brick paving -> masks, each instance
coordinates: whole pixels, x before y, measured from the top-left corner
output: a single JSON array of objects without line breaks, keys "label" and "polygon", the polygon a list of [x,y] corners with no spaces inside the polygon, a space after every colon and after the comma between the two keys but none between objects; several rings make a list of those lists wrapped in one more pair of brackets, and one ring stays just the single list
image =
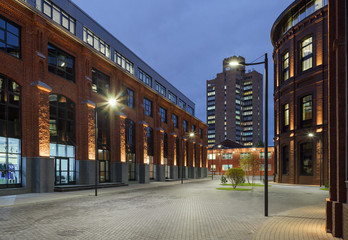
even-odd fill
[{"label": "brick paving", "polygon": [[219,180],[186,181],[182,186],[180,182],[160,183],[152,183],[144,185],[136,184],[126,187],[100,190],[97,198],[91,190],[87,191],[63,193],[34,194],[0,197],[0,239],[138,239],[142,240],[153,239],[186,239],[190,240],[207,239],[230,239],[239,240],[262,239],[334,239],[324,232],[324,203],[328,193],[313,187],[273,185],[270,189],[270,218],[263,217],[263,187],[258,187],[251,191],[236,192],[215,190],[219,185]]}]

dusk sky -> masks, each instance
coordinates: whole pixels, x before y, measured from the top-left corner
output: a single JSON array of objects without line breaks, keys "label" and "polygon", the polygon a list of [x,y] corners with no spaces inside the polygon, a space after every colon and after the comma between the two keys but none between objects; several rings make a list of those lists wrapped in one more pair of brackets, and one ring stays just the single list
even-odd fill
[{"label": "dusk sky", "polygon": [[[284,9],[291,4],[293,0],[166,0],[133,0],[129,1],[109,0],[101,0],[96,4],[96,0],[72,0],[76,4],[161,75],[181,91],[196,104],[196,117],[206,123],[206,81],[215,78],[216,74],[222,71],[222,62],[224,58],[236,55],[245,57],[247,62],[251,62],[260,57],[257,61],[262,61],[264,53],[269,53],[269,145],[273,145],[274,128],[273,113],[273,66],[272,53],[273,49],[270,39],[270,31],[274,22]],[[264,65],[253,67],[260,73],[264,74]]]}]

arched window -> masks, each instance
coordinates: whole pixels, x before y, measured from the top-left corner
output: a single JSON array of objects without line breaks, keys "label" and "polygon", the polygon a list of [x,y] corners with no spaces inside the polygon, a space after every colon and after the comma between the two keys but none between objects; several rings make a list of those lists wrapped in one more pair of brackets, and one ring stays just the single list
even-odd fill
[{"label": "arched window", "polygon": [[17,83],[5,76],[0,74],[0,187],[12,187],[21,184],[21,99],[21,91],[20,87]]},{"label": "arched window", "polygon": [[109,114],[105,111],[101,109],[99,109],[97,113],[98,115],[97,117],[98,123],[97,127],[98,131],[98,138],[97,142],[98,150],[98,156],[97,160],[99,161],[99,181],[102,182],[109,182],[110,180],[110,123]]},{"label": "arched window", "polygon": [[167,133],[164,132],[163,135],[163,154],[165,170],[165,178],[169,178],[169,174],[168,157],[168,137]]},{"label": "arched window", "polygon": [[155,168],[153,163],[154,149],[154,139],[153,130],[151,127],[147,127],[147,153],[148,157],[147,164],[149,164],[150,178],[150,179],[154,179],[155,177]]},{"label": "arched window", "polygon": [[55,166],[56,176],[55,182],[57,185],[64,184],[74,184],[76,180],[75,173],[75,146],[76,140],[75,131],[76,133],[75,124],[75,104],[69,99],[62,95],[52,94],[49,96],[50,110],[50,153],[51,157],[55,158]]},{"label": "arched window", "polygon": [[126,147],[126,160],[129,164],[129,180],[136,180],[136,166],[135,143],[135,124],[132,120],[128,119],[126,119],[125,124],[125,131],[126,137],[125,141]]}]

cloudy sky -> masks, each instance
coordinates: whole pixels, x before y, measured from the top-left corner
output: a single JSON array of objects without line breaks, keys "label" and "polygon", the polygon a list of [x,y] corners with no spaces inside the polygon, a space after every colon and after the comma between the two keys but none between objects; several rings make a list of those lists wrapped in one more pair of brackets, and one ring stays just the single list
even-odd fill
[{"label": "cloudy sky", "polygon": [[[227,57],[238,55],[245,57],[247,62],[251,62],[260,57],[267,52],[269,56],[269,144],[273,145],[274,126],[273,121],[273,68],[272,53],[273,49],[270,39],[270,31],[274,22],[284,9],[291,4],[294,0],[127,0],[98,0],[73,0],[78,6],[93,18],[160,74],[196,103],[196,116],[206,123],[206,81],[215,78],[216,74],[222,71],[222,60]],[[263,68],[261,64],[256,70],[263,73]]]}]

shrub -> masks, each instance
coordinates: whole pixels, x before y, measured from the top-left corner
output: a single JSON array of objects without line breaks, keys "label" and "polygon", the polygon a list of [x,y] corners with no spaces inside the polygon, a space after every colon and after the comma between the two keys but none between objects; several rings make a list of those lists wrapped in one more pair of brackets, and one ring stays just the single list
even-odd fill
[{"label": "shrub", "polygon": [[221,177],[221,182],[222,184],[226,184],[228,180],[227,179],[223,174]]},{"label": "shrub", "polygon": [[239,168],[234,168],[227,170],[226,175],[226,176],[232,184],[233,188],[236,188],[239,184],[243,183],[245,175],[245,173],[243,169]]}]

